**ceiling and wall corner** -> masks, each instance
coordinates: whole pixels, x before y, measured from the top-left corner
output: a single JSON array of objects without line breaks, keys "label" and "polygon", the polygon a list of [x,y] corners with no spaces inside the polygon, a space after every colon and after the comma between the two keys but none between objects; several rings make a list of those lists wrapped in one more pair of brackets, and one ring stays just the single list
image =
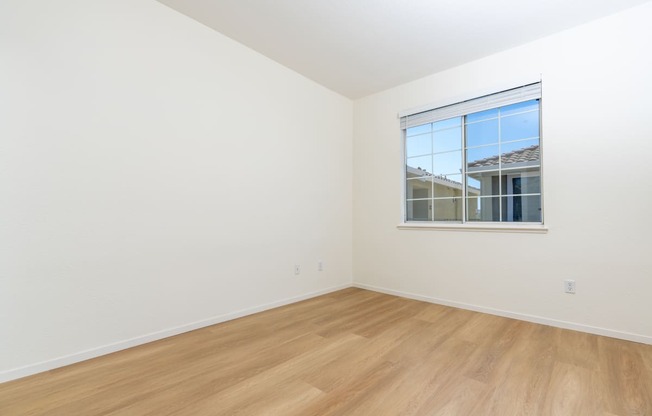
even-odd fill
[{"label": "ceiling and wall corner", "polygon": [[470,0],[341,0],[319,1],[291,0],[157,0],[323,85],[352,99],[360,98],[471,61],[478,59],[643,3],[649,0],[557,0],[535,1],[509,0],[486,1]]}]

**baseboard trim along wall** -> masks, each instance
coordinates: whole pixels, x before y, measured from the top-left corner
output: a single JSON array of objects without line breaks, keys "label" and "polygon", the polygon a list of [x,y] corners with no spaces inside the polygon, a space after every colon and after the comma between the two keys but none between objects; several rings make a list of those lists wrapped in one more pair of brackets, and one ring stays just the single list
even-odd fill
[{"label": "baseboard trim along wall", "polygon": [[17,379],[69,365],[130,348],[166,338],[184,333],[257,313],[282,306],[294,303],[343,289],[351,287],[351,284],[345,284],[313,292],[229,313],[203,320],[125,340],[53,359],[5,371],[0,372],[0,383]]},{"label": "baseboard trim along wall", "polygon": [[537,316],[506,311],[492,308],[451,301],[400,291],[359,283],[354,283],[353,286],[359,288],[387,294],[441,305],[448,306],[505,317],[529,322],[578,331],[630,341],[652,345],[652,336],[636,334],[580,324]]},{"label": "baseboard trim along wall", "polygon": [[241,310],[169,329],[156,332],[111,344],[91,349],[22,367],[0,372],[0,383],[6,382],[80,362],[187,332],[294,303],[347,288],[353,287],[425,302],[469,310],[551,326],[652,345],[652,336],[636,334],[541,317],[452,301],[360,283],[341,285]]}]

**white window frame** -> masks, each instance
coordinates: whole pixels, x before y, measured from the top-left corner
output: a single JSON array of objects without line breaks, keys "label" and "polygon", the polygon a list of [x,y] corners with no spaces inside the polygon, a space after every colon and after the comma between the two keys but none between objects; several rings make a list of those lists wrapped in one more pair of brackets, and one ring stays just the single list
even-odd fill
[{"label": "white window frame", "polygon": [[[466,221],[466,197],[462,195],[463,207],[463,217],[461,223],[455,223],[431,221],[406,221],[407,201],[406,146],[406,134],[408,125],[405,119],[410,116],[419,115],[432,111],[442,111],[443,116],[435,120],[441,120],[461,115],[470,114],[477,111],[504,106],[510,104],[498,103],[492,106],[487,106],[483,108],[480,102],[480,109],[473,110],[473,103],[464,107],[466,103],[504,93],[538,83],[540,89],[542,83],[540,79],[539,80],[523,83],[516,87],[498,88],[483,93],[479,93],[465,99],[452,100],[447,103],[427,106],[401,112],[398,116],[402,140],[401,153],[401,170],[402,174],[401,195],[401,218],[397,228],[411,230],[438,230],[461,231],[484,231],[542,233],[548,233],[548,228],[544,219],[543,165],[543,145],[542,108],[543,94],[541,88],[538,97],[540,101],[539,112],[540,179],[541,183],[541,222],[492,222]],[[527,101],[527,98],[511,102],[513,103]],[[427,120],[419,124],[428,124]],[[462,110],[455,109],[458,105]]]}]

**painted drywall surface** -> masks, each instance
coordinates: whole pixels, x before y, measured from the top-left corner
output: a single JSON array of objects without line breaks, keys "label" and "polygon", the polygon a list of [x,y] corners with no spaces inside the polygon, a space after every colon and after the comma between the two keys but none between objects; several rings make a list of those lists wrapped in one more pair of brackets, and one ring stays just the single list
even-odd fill
[{"label": "painted drywall surface", "polygon": [[[354,282],[364,285],[482,307],[651,337],[652,333],[652,256],[650,211],[652,182],[652,126],[650,119],[652,88],[652,56],[647,52],[652,34],[652,2],[619,14],[359,100],[354,103]],[[543,75],[543,150],[546,234],[514,234],[486,232],[428,231],[399,230],[395,227],[401,220],[401,141],[397,112],[436,102],[450,102],[498,87],[517,86],[524,80],[534,80]],[[576,279],[577,294],[563,294],[563,279]]]},{"label": "painted drywall surface", "polygon": [[[0,373],[194,322],[351,283],[351,238],[352,102],[160,4],[151,0],[29,1],[14,0],[0,3],[0,190]],[[302,273],[295,277],[293,264],[301,264]],[[317,272],[317,261],[324,260],[324,271]]]}]

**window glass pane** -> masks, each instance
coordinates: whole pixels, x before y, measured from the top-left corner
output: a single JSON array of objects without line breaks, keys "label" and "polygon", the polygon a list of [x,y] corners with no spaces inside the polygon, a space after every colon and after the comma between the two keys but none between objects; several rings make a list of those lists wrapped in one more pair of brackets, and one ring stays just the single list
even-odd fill
[{"label": "window glass pane", "polygon": [[408,158],[407,161],[407,166],[408,176],[411,174],[420,174],[421,172],[426,173],[432,173],[432,156],[429,155],[427,156]]},{"label": "window glass pane", "polygon": [[524,113],[503,117],[501,117],[501,141],[507,141],[538,137],[539,135],[539,111],[534,111],[532,112]]},{"label": "window glass pane", "polygon": [[498,143],[499,135],[499,124],[498,119],[494,119],[472,124],[466,124],[466,146],[469,147]]},{"label": "window glass pane", "polygon": [[471,123],[492,118],[497,118],[500,111],[496,108],[483,111],[470,114],[466,116],[466,123]]},{"label": "window glass pane", "polygon": [[461,127],[457,127],[459,128],[454,128],[435,132],[433,140],[433,151],[437,153],[442,152],[454,150],[460,150],[462,145],[462,137],[461,139],[462,132]]},{"label": "window glass pane", "polygon": [[421,178],[422,180],[425,178],[429,178],[433,175],[432,174],[423,170],[419,170],[419,169],[408,166],[407,165],[406,172],[406,177],[407,179],[414,178]]},{"label": "window glass pane", "polygon": [[445,199],[437,199],[433,200],[433,215],[435,221],[455,221],[460,222],[462,219],[462,208],[463,198],[447,198]]},{"label": "window glass pane", "polygon": [[432,181],[434,185],[434,197],[462,197],[462,175],[460,174],[458,175],[448,175],[444,177],[436,176],[432,177]]},{"label": "window glass pane", "polygon": [[471,176],[467,175],[467,189],[466,187],[467,196],[471,196],[473,197],[481,195],[482,178],[481,177]]},{"label": "window glass pane", "polygon": [[429,133],[425,134],[408,137],[406,137],[406,155],[408,158],[418,156],[424,155],[432,153],[432,135]]},{"label": "window glass pane", "polygon": [[449,119],[443,120],[433,123],[433,129],[436,130],[448,129],[449,128],[461,126],[461,123],[462,117],[457,117]]},{"label": "window glass pane", "polygon": [[467,221],[499,221],[500,205],[499,197],[473,197],[467,199]]},{"label": "window glass pane", "polygon": [[539,140],[535,139],[536,140],[531,140],[508,143],[501,144],[501,159],[502,167],[505,169],[515,166],[539,165],[540,161]]},{"label": "window glass pane", "polygon": [[511,222],[541,222],[541,199],[540,195],[535,195],[533,196],[513,196],[505,197],[506,204],[506,221]]},{"label": "window glass pane", "polygon": [[414,179],[408,179],[407,182],[406,197],[409,199],[417,199],[430,198],[432,191],[432,184],[431,177],[426,178]]},{"label": "window glass pane", "polygon": [[466,221],[479,221],[481,217],[481,209],[480,198],[475,197],[473,198],[468,198],[466,201],[467,204],[466,211],[467,216]]},{"label": "window glass pane", "polygon": [[510,105],[508,106],[501,107],[500,112],[501,116],[505,116],[523,112],[539,110],[539,100],[532,100]]},{"label": "window glass pane", "polygon": [[495,145],[493,146],[488,146],[469,149],[466,151],[467,157],[467,171],[471,172],[481,170],[498,170],[498,161],[499,147]]},{"label": "window glass pane", "polygon": [[432,221],[432,200],[416,200],[414,201],[408,200],[406,206],[406,221]]},{"label": "window glass pane", "polygon": [[434,170],[432,171],[437,175],[441,175],[456,174],[461,173],[462,163],[462,152],[460,151],[447,152],[449,153],[435,154],[433,157]]},{"label": "window glass pane", "polygon": [[421,125],[408,128],[406,132],[406,136],[410,136],[422,134],[431,132],[432,124],[428,123],[428,124]]},{"label": "window glass pane", "polygon": [[527,171],[510,171],[508,175],[506,175],[506,188],[503,194],[537,194],[541,192],[540,177],[538,170],[534,171],[529,170]]},{"label": "window glass pane", "polygon": [[474,196],[499,196],[504,184],[499,181],[498,172],[481,172],[483,173],[472,174],[467,174],[467,183],[469,184],[467,187],[467,196],[471,197]]}]

